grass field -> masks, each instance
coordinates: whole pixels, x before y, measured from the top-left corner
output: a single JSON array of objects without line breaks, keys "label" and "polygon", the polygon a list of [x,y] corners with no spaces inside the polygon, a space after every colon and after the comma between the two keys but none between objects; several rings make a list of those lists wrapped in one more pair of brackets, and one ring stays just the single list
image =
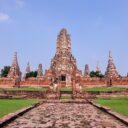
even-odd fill
[{"label": "grass field", "polygon": [[[84,88],[83,91],[113,91],[124,90],[128,90],[128,88],[116,87],[95,87],[91,88]],[[47,88],[0,88],[0,90],[20,90],[23,91],[21,90],[26,91],[45,91],[49,89]],[[72,88],[62,88],[59,90],[64,91],[72,91]]]},{"label": "grass field", "polygon": [[21,90],[26,91],[45,91],[49,89],[47,88],[0,88],[0,90],[20,90],[23,91]]},{"label": "grass field", "polygon": [[128,97],[126,98],[110,98],[110,100],[104,100],[101,98],[100,100],[100,97],[97,101],[96,99],[95,102],[104,106],[106,106],[112,109],[112,110],[117,112],[123,115],[128,117]]},{"label": "grass field", "polygon": [[38,102],[38,100],[33,100],[35,99],[29,100],[12,100],[0,99],[0,117],[4,117],[3,116],[16,111],[22,108],[29,106],[34,103]]},{"label": "grass field", "polygon": [[22,95],[13,95],[12,98],[24,98],[26,96]]},{"label": "grass field", "polygon": [[124,90],[128,90],[128,88],[116,87],[95,87],[91,88],[84,88],[83,91],[113,91]]},{"label": "grass field", "polygon": [[72,97],[68,96],[61,96],[60,99],[72,99]]},{"label": "grass field", "polygon": [[72,91],[72,88],[61,88],[60,91]]}]

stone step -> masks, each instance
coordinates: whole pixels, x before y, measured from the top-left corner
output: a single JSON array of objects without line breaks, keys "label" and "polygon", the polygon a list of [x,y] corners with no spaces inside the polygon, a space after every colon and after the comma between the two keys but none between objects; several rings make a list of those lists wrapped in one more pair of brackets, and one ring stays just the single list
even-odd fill
[{"label": "stone step", "polygon": [[88,103],[88,101],[83,99],[74,99],[76,100],[70,99],[71,100],[64,99],[66,100],[43,100],[40,102],[45,103],[82,103],[80,104]]},{"label": "stone step", "polygon": [[70,91],[60,91],[60,94],[72,94],[74,92]]}]

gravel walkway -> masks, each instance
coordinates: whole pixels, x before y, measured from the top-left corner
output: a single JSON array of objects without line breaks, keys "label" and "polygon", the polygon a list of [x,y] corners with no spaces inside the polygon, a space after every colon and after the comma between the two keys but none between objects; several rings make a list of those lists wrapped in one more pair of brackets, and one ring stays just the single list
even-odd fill
[{"label": "gravel walkway", "polygon": [[8,128],[127,128],[127,127],[114,118],[99,110],[89,104],[85,104],[65,103],[45,103],[32,110],[25,114],[21,117],[18,118],[7,126],[5,127]]}]

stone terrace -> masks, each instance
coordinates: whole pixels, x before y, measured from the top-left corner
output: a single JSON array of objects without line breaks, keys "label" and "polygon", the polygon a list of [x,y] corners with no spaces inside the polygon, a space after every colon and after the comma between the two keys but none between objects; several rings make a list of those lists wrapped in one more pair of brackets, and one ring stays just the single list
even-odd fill
[{"label": "stone terrace", "polygon": [[30,111],[22,116],[18,118],[7,126],[5,127],[8,128],[127,128],[126,126],[114,118],[107,114],[102,112],[103,111],[98,110],[94,107],[87,103],[83,104],[73,103],[46,103],[42,104],[36,108]]}]

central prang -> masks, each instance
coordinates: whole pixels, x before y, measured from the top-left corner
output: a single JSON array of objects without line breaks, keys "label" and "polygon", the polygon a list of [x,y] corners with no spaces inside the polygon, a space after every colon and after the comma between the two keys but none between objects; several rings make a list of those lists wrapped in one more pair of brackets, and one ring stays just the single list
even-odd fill
[{"label": "central prang", "polygon": [[79,69],[78,71],[76,64],[76,60],[72,54],[71,51],[71,41],[70,36],[67,31],[66,29],[62,29],[59,34],[57,38],[56,51],[56,53],[54,57],[51,61],[51,66],[49,70],[46,72],[49,73],[50,71],[50,77],[51,75],[53,79],[56,78],[58,78],[63,87],[71,87],[72,85],[73,80],[76,76],[80,76],[82,75],[80,71]]}]

